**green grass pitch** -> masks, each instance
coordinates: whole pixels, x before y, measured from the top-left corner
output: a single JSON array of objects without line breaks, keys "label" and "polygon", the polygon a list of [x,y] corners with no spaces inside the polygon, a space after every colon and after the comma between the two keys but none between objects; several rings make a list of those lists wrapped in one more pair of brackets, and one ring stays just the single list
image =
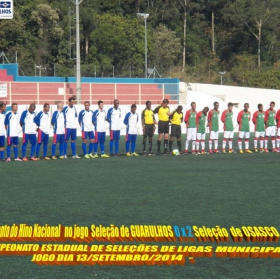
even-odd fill
[{"label": "green grass pitch", "polygon": [[[92,224],[115,225],[119,226],[136,224],[177,225],[181,226],[192,225],[213,227],[219,225],[228,228],[232,226],[274,226],[280,231],[279,210],[279,181],[280,154],[273,153],[265,154],[225,154],[192,156],[177,156],[131,157],[121,156],[117,158],[78,159],[32,162],[20,162],[0,163],[0,196],[1,224],[25,223],[31,225],[35,223],[56,225],[56,224],[89,226]],[[38,266],[30,262],[31,256],[0,256],[0,278],[7,278],[279,278],[279,259],[238,259],[196,258],[196,264],[191,265],[187,259],[185,266],[158,266],[128,267],[90,266],[66,267]],[[142,137],[138,136],[137,151],[141,152]],[[121,152],[124,153],[124,141],[122,137],[120,144]],[[81,154],[81,140],[77,144],[79,154]],[[257,243],[257,245],[279,246],[279,244],[267,244]],[[253,246],[253,244],[243,242],[240,246]],[[217,245],[206,243],[197,243],[195,245]],[[171,245],[189,245],[177,242]],[[156,135],[154,141],[154,152],[156,149]],[[107,139],[106,148],[108,153],[109,142]],[[254,148],[251,140],[250,149]]]}]

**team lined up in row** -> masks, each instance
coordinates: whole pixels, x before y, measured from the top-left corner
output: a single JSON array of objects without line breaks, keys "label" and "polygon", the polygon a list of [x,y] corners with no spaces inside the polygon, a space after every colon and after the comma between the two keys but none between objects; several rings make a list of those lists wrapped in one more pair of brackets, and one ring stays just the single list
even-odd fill
[{"label": "team lined up in row", "polygon": [[[121,120],[121,113],[118,100],[114,100],[114,106],[110,108],[107,114],[103,108],[103,101],[98,101],[98,109],[93,112],[90,108],[90,103],[85,101],[85,108],[77,115],[74,98],[69,98],[68,106],[63,107],[62,103],[57,103],[57,109],[51,117],[49,112],[50,104],[44,104],[43,110],[36,115],[35,111],[36,107],[33,103],[19,117],[17,104],[12,104],[12,111],[5,114],[6,107],[5,103],[0,103],[0,160],[4,160],[5,136],[7,132],[7,161],[11,161],[11,146],[13,145],[15,160],[21,161],[18,156],[18,138],[19,124],[22,128],[23,134],[22,159],[27,162],[26,148],[29,141],[31,145],[30,160],[39,160],[40,147],[43,142],[43,158],[49,160],[47,153],[49,138],[50,123],[53,127],[54,133],[52,148],[52,158],[56,159],[56,146],[59,142],[59,152],[60,158],[67,158],[68,141],[71,137],[72,158],[79,158],[76,152],[77,122],[81,125],[83,143],[82,147],[85,158],[98,158],[98,145],[100,143],[101,157],[110,157],[105,154],[106,122],[109,122],[110,134],[110,155],[113,155],[113,150],[115,144],[115,155],[119,156],[119,145]],[[165,98],[161,105],[152,110],[150,101],[146,101],[146,108],[141,115],[143,134],[143,154],[153,155],[152,150],[152,141],[156,126],[158,124],[158,130],[157,153],[160,154],[161,142],[164,136],[164,154],[172,151],[174,138],[177,138],[178,149],[182,154],[181,141],[181,123],[185,121],[187,129],[185,148],[184,153],[188,152],[190,142],[192,142],[192,154],[205,153],[205,144],[206,126],[210,128],[209,147],[209,153],[218,153],[219,122],[220,118],[219,103],[215,102],[211,112],[207,106],[200,112],[196,112],[196,103],[191,102],[191,109],[187,111],[183,119],[183,106],[179,106],[172,113],[168,107],[169,101]],[[262,104],[258,104],[258,109],[253,116],[255,127],[254,149],[258,153],[258,140],[260,140],[260,152],[268,152],[268,137],[271,137],[273,152],[278,152],[280,145],[280,129],[276,133],[276,124],[280,128],[280,109],[277,113],[274,109],[275,103],[271,102],[268,110],[264,113]],[[124,123],[127,127],[126,144],[126,156],[139,156],[135,151],[137,132],[138,115],[136,111],[137,107],[133,104],[129,113],[125,115]],[[245,102],[244,109],[238,115],[237,122],[239,126],[239,135],[238,144],[240,153],[243,153],[242,142],[245,138],[245,152],[250,153],[249,146],[251,113],[249,111],[249,104]],[[223,154],[226,152],[226,144],[229,143],[229,153],[232,153],[232,145],[235,128],[233,124],[233,103],[228,103],[228,109],[222,113],[221,120],[224,124]],[[149,137],[149,150],[146,154],[146,143]],[[169,140],[169,126],[171,122],[171,134]],[[154,114],[158,114],[158,123],[155,118]],[[87,149],[87,139],[91,140]]]}]

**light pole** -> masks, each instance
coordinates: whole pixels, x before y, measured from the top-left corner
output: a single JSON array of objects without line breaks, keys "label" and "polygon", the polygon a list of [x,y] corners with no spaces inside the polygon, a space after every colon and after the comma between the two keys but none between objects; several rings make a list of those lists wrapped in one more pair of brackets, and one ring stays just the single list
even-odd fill
[{"label": "light pole", "polygon": [[80,104],[81,102],[81,71],[80,66],[81,68],[80,51],[80,39],[79,20],[79,5],[84,1],[82,0],[72,0],[72,1],[76,6],[76,90],[77,104]]},{"label": "light pole", "polygon": [[223,75],[227,74],[226,73],[224,70],[223,72],[219,72],[219,73],[221,76],[221,85],[223,85]]},{"label": "light pole", "polygon": [[143,13],[137,13],[138,18],[143,18],[145,22],[145,78],[147,78],[147,20],[149,16],[149,14]]}]

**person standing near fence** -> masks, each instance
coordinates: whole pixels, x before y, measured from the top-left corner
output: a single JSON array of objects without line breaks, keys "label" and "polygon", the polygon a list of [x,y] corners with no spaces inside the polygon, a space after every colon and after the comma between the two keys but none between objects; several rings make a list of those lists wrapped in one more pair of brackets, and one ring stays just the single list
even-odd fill
[{"label": "person standing near fence", "polygon": [[1,102],[0,105],[0,161],[5,161],[4,153],[5,141],[6,130],[5,129],[5,116],[6,104]]},{"label": "person standing near fence", "polygon": [[23,132],[22,145],[22,160],[24,161],[28,161],[27,157],[26,156],[26,150],[28,142],[29,141],[31,145],[30,160],[36,161],[37,160],[34,156],[36,145],[36,125],[34,121],[34,120],[36,116],[35,110],[36,108],[35,104],[30,104],[29,109],[24,111],[21,116],[20,120],[20,124],[22,128]]},{"label": "person standing near fence", "polygon": [[114,101],[114,106],[108,110],[107,117],[107,121],[109,122],[110,138],[110,155],[113,156],[113,152],[114,142],[115,144],[115,156],[119,156],[119,146],[120,134],[121,114],[121,110],[119,107],[119,101],[120,100],[116,99]]}]

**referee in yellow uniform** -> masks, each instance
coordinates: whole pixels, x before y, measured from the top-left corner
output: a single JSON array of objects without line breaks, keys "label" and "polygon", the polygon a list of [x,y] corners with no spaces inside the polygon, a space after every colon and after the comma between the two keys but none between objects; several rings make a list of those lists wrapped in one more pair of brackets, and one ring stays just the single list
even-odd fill
[{"label": "referee in yellow uniform", "polygon": [[167,153],[168,144],[169,126],[169,120],[170,110],[168,104],[169,104],[169,100],[168,99],[164,99],[161,105],[155,108],[157,109],[154,110],[154,114],[158,114],[158,120],[159,118],[158,127],[158,139],[157,143],[158,149],[157,154],[159,155],[161,154],[160,150],[162,137],[164,133],[164,155],[168,154]]},{"label": "referee in yellow uniform", "polygon": [[169,142],[169,150],[171,154],[172,152],[173,141],[176,136],[177,140],[177,143],[179,152],[181,153],[181,124],[183,121],[183,111],[182,113],[183,108],[180,104],[175,111],[173,111],[169,117],[171,124],[171,134]]},{"label": "referee in yellow uniform", "polygon": [[153,110],[151,108],[151,102],[149,101],[146,102],[146,107],[142,112],[141,118],[142,122],[143,134],[143,141],[142,145],[143,149],[143,154],[145,157],[146,153],[146,142],[148,136],[149,138],[149,151],[148,155],[151,156],[152,154],[152,141],[154,134],[155,128],[155,124],[157,123],[155,119]]}]

